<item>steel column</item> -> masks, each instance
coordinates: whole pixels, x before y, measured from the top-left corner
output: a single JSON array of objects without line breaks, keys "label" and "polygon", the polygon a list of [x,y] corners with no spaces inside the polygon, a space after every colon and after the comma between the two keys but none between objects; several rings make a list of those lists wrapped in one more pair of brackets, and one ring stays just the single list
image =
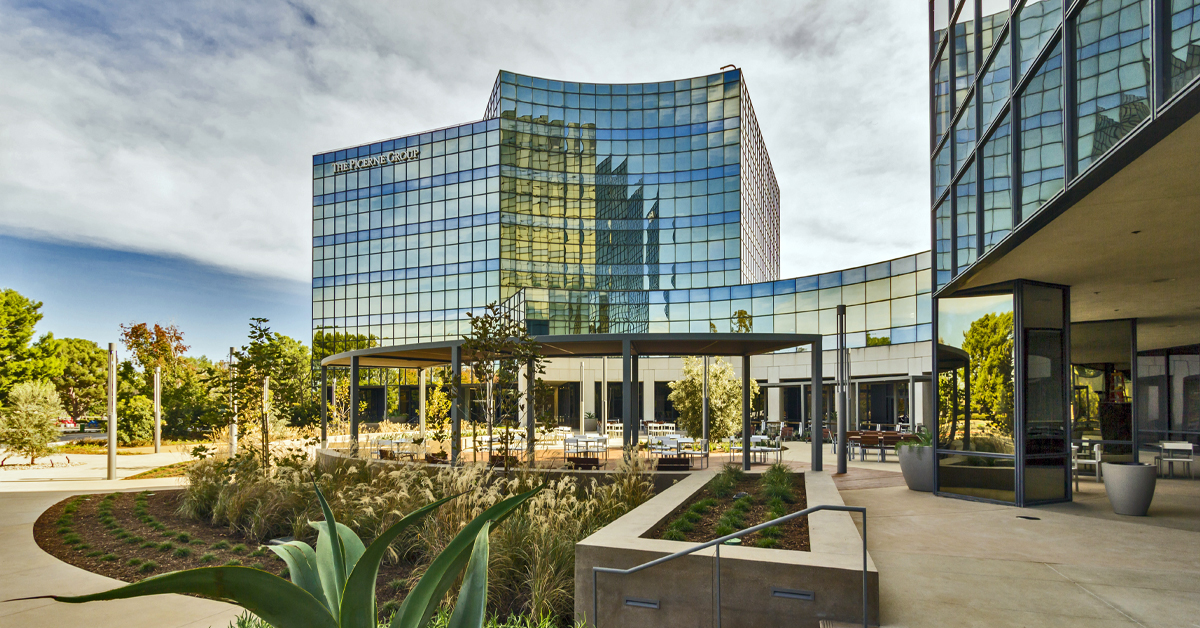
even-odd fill
[{"label": "steel column", "polygon": [[813,389],[812,394],[811,447],[811,470],[816,471],[823,471],[823,402],[822,398],[823,384],[823,354],[822,343],[821,339],[815,339],[811,346],[812,356],[811,377]]},{"label": "steel column", "polygon": [[751,393],[750,380],[750,355],[742,355],[742,425],[743,469],[749,471],[751,466],[751,421],[750,414],[751,406],[750,397]]},{"label": "steel column", "polygon": [[350,407],[349,411],[350,423],[350,433],[351,449],[352,455],[357,455],[359,444],[359,412],[358,414],[360,400],[359,381],[360,359],[357,355],[351,357],[350,388]]},{"label": "steel column", "polygon": [[320,391],[320,443],[323,448],[327,446],[328,406],[327,391],[328,367],[323,365],[321,368]]},{"label": "steel column", "polygon": [[117,416],[116,412],[117,364],[116,343],[109,343],[108,366],[108,409],[107,442],[107,479],[116,480],[116,459],[117,437],[116,432]]}]

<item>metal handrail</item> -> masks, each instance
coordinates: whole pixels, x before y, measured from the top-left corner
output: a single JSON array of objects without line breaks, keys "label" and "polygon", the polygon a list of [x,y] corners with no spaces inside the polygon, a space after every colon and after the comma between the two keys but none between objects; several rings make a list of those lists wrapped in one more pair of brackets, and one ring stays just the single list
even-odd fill
[{"label": "metal handrail", "polygon": [[775,526],[811,513],[825,510],[862,513],[863,523],[862,532],[863,584],[862,599],[864,628],[868,627],[868,576],[866,508],[834,505],[818,505],[771,520],[651,561],[628,569],[622,569],[593,566],[593,606],[592,627],[598,628],[598,603],[597,582],[599,573],[609,573],[623,575],[629,575],[710,547],[716,547],[715,554],[716,583],[715,587],[716,605],[716,627],[721,627],[720,588],[720,546],[729,540],[742,537],[768,527]]}]

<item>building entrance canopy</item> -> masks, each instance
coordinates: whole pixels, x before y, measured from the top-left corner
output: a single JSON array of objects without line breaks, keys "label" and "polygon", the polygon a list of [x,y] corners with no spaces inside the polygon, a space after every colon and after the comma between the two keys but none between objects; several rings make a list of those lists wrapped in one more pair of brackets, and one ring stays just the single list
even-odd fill
[{"label": "building entrance canopy", "polygon": [[[634,445],[639,428],[633,421],[637,390],[637,360],[643,356],[741,356],[743,387],[743,464],[749,469],[750,443],[750,357],[803,346],[809,346],[813,382],[822,380],[822,336],[813,334],[737,333],[648,333],[631,334],[543,335],[534,337],[545,358],[622,356],[623,369],[623,430],[625,446]],[[405,368],[423,368],[450,365],[456,381],[461,371],[462,347],[464,340],[458,340],[353,350],[326,357],[321,362],[323,373],[330,366],[351,368],[352,399],[356,398],[358,369],[364,367]],[[823,434],[821,395],[814,395],[811,428],[814,435]],[[453,434],[460,434],[460,405],[456,391],[452,399],[451,417]],[[813,438],[813,470],[821,470],[821,439]],[[533,446],[534,421],[527,421],[529,447]],[[351,416],[352,439],[357,435],[357,417]],[[457,446],[452,439],[452,458],[457,459]],[[352,415],[357,405],[352,401]]]}]

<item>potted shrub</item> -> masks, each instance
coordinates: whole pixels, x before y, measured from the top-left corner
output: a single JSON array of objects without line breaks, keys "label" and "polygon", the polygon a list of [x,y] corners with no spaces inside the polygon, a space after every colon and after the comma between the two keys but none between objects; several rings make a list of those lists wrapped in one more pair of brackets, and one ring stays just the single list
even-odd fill
[{"label": "potted shrub", "polygon": [[934,456],[932,444],[932,434],[928,432],[918,432],[914,439],[896,444],[896,450],[904,479],[909,489],[916,491],[930,492],[934,491]]},{"label": "potted shrub", "polygon": [[1134,462],[1103,462],[1103,480],[1108,498],[1113,509],[1116,514],[1132,516],[1145,516],[1152,501],[1156,483],[1157,469],[1153,464]]}]

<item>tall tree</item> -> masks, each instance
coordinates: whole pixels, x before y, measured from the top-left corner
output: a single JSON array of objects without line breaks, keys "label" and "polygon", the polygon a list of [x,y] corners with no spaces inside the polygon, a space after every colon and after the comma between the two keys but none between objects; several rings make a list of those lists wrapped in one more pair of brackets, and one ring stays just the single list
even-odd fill
[{"label": "tall tree", "polygon": [[155,367],[161,367],[164,371],[173,370],[178,364],[180,359],[189,347],[183,343],[184,335],[174,324],[163,326],[156,323],[151,327],[146,323],[121,324],[121,341],[134,357],[137,364],[146,372],[152,372]]},{"label": "tall tree", "polygon": [[236,358],[234,384],[235,395],[238,401],[239,412],[242,422],[261,421],[264,378],[270,377],[270,403],[269,414],[273,417],[288,418],[293,424],[310,422],[315,415],[316,404],[312,380],[311,359],[308,348],[296,340],[271,330],[266,318],[251,318],[248,343],[235,353]]},{"label": "tall tree", "polygon": [[50,378],[58,392],[64,408],[69,416],[77,421],[98,409],[103,403],[106,394],[107,364],[107,352],[96,343],[88,340],[75,338],[65,338],[58,341],[58,358],[63,367],[62,373]]},{"label": "tall tree", "polygon": [[4,401],[13,385],[22,382],[46,379],[60,373],[62,368],[57,356],[58,342],[51,333],[41,337],[36,343],[30,344],[35,334],[35,326],[43,317],[40,310],[43,304],[29,299],[14,290],[6,288],[0,291],[0,401]]}]

